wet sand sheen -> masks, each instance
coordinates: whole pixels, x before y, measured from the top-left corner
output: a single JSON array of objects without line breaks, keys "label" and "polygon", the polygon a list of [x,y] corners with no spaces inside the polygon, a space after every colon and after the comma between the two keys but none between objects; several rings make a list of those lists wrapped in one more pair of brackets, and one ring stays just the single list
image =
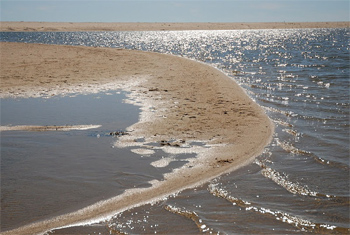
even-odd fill
[{"label": "wet sand sheen", "polygon": [[[273,131],[273,125],[260,107],[248,97],[240,87],[223,73],[207,65],[183,58],[155,53],[115,49],[12,43],[1,43],[1,84],[0,97],[19,97],[50,96],[71,91],[89,91],[97,89],[123,89],[130,92],[134,102],[142,106],[139,122],[128,128],[129,135],[120,137],[116,143],[116,147],[131,146],[141,147],[135,140],[141,138],[145,139],[141,146],[149,148],[148,143],[178,141],[180,147],[164,145],[163,150],[169,152],[184,151],[196,153],[198,157],[181,168],[165,176],[165,180],[160,182],[154,181],[151,188],[129,190],[123,194],[73,213],[19,228],[4,234],[17,234],[40,233],[55,228],[95,221],[111,216],[119,211],[157,200],[186,188],[193,187],[250,162],[263,150],[264,146],[270,142]],[[206,144],[206,148],[183,149],[180,144],[198,140]]]}]

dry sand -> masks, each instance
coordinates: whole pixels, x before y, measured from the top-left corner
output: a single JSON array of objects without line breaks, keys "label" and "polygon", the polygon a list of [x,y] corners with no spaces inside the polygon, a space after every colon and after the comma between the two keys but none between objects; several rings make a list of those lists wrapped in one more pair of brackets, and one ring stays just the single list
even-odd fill
[{"label": "dry sand", "polygon": [[197,62],[179,57],[155,53],[106,48],[99,48],[30,44],[11,43],[1,42],[1,80],[0,97],[52,96],[70,91],[93,91],[108,88],[120,88],[131,92],[131,98],[142,106],[140,121],[127,129],[131,135],[121,137],[115,146],[133,146],[136,139],[144,137],[145,141],[140,148],[151,149],[146,143],[173,141],[180,145],[200,140],[208,147],[187,148],[165,145],[160,147],[169,152],[186,151],[197,153],[197,158],[178,170],[165,176],[165,181],[153,182],[153,187],[126,191],[124,194],[73,213],[49,220],[32,224],[4,234],[31,234],[46,231],[50,229],[110,217],[114,213],[135,206],[154,201],[186,188],[195,186],[250,162],[257,156],[270,141],[273,131],[273,125],[260,106],[253,102],[234,81],[213,67]]},{"label": "dry sand", "polygon": [[259,23],[83,23],[61,22],[0,22],[0,31],[78,31],[156,31],[165,30],[169,31],[174,30],[225,30],[248,29],[272,29],[295,28],[349,28],[349,22],[275,22],[267,23],[269,22]]}]

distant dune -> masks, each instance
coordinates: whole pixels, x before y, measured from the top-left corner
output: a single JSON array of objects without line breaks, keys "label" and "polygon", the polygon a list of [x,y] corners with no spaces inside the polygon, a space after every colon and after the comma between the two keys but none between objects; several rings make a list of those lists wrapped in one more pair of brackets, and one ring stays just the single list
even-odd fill
[{"label": "distant dune", "polygon": [[0,22],[0,31],[4,32],[7,31],[81,31],[155,31],[192,30],[225,30],[248,29],[279,29],[286,28],[284,29],[295,28],[349,28],[350,22],[275,22],[267,23],[269,22],[259,23],[83,23],[61,22]]}]

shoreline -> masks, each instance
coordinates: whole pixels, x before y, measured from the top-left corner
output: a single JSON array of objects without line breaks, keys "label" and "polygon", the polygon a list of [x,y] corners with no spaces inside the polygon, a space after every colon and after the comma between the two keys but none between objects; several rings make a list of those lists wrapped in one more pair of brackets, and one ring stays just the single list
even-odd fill
[{"label": "shoreline", "polygon": [[250,23],[207,23],[173,23],[169,22],[159,23],[126,23],[122,22],[118,23],[99,23],[87,22],[83,23],[73,22],[12,22],[0,21],[0,32],[33,32],[37,31],[46,32],[60,32],[83,31],[166,31],[189,30],[226,30],[259,29],[286,29],[309,28],[349,28],[350,22],[272,22]]},{"label": "shoreline", "polygon": [[[234,170],[253,161],[271,140],[274,129],[273,125],[262,108],[253,101],[237,83],[220,71],[206,64],[176,56],[156,53],[110,48],[95,48],[76,46],[12,43],[1,42],[1,80],[0,97],[24,97],[43,96],[47,97],[63,94],[68,91],[77,92],[84,92],[96,89],[122,89],[131,93],[129,102],[142,107],[139,122],[127,128],[130,134],[120,137],[114,145],[118,147],[132,146],[141,150],[152,150],[152,144],[176,140],[180,147],[170,146],[158,147],[169,153],[191,152],[197,154],[197,157],[182,167],[164,176],[165,181],[153,181],[150,188],[133,189],[115,197],[95,204],[75,212],[8,231],[2,234],[18,234],[39,233],[58,228],[104,219],[129,208],[159,200],[174,193],[200,185],[220,175]],[[205,147],[182,148],[181,143],[189,143],[198,141],[204,143]],[[134,141],[141,138],[145,139],[142,143]]]}]

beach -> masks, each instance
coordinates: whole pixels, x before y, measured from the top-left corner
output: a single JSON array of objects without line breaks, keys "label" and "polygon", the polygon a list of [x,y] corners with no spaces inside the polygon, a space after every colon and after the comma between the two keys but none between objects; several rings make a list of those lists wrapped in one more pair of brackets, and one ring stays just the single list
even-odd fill
[{"label": "beach", "polygon": [[118,49],[11,43],[1,42],[1,97],[31,97],[38,94],[57,95],[67,89],[78,91],[87,87],[95,87],[113,83],[117,87],[131,91],[138,97],[145,101],[143,105],[152,105],[157,112],[142,111],[139,122],[128,128],[130,135],[120,139],[115,146],[130,146],[138,138],[144,138],[146,142],[167,142],[174,139],[178,144],[199,140],[211,146],[204,151],[199,151],[197,161],[191,163],[191,167],[184,167],[166,176],[164,181],[156,182],[151,188],[130,191],[101,203],[98,207],[93,206],[56,220],[47,221],[25,227],[11,233],[15,234],[41,232],[57,227],[108,216],[111,212],[121,211],[131,207],[155,200],[159,198],[205,182],[223,173],[228,172],[252,161],[270,141],[273,130],[273,125],[262,109],[246,95],[244,91],[232,80],[216,69],[204,64],[175,56]]},{"label": "beach", "polygon": [[[292,165],[297,157],[301,155],[301,166],[293,169],[301,169],[304,165],[304,156],[309,156],[308,152],[296,149],[289,142],[290,135],[297,143],[303,134],[297,132],[292,121],[296,114],[288,110],[288,101],[303,94],[287,96],[271,96],[270,91],[280,90],[285,85],[277,80],[278,86],[274,88],[266,85],[251,85],[252,89],[261,88],[261,94],[268,97],[263,102],[265,110],[249,97],[246,92],[231,78],[217,69],[207,64],[178,56],[149,52],[112,48],[0,42],[1,56],[1,81],[0,98],[53,97],[75,93],[86,93],[110,90],[122,90],[130,94],[127,102],[139,106],[141,111],[138,122],[126,128],[128,135],[120,136],[115,142],[113,147],[120,148],[132,147],[135,154],[146,155],[158,148],[169,154],[195,153],[196,157],[181,167],[164,175],[164,180],[153,180],[150,187],[130,189],[121,194],[71,213],[38,222],[3,233],[14,234],[40,233],[53,229],[76,225],[85,225],[110,219],[117,213],[150,203],[150,205],[170,195],[175,195],[185,189],[196,187],[219,176],[245,166],[254,160],[272,140],[274,146],[281,146],[287,153],[287,158],[281,161],[281,166]],[[142,31],[201,30],[297,28],[348,28],[348,22],[310,23],[215,24],[193,24],[103,23],[48,23],[8,22],[1,22],[1,31],[33,32],[38,31],[121,31],[138,30]],[[313,202],[316,194],[309,190],[307,184],[300,180],[288,180],[287,170],[273,171],[276,160],[265,156],[266,161],[256,160],[264,180],[270,178],[278,183],[271,188],[281,187],[283,192],[291,193],[280,198],[290,197],[290,201],[308,194]],[[64,130],[82,126],[19,126],[2,127],[0,131],[49,131],[58,128]],[[252,190],[252,210],[263,211],[264,203],[259,207],[254,204],[256,198],[263,198],[264,189],[256,192],[254,187],[249,187],[249,174],[241,178],[243,192]],[[232,204],[244,208],[249,204],[240,205],[240,197],[235,198],[225,194],[215,183],[209,183],[208,189],[210,193],[219,198],[225,198]],[[280,69],[275,77],[283,80],[296,77],[288,70],[285,75],[279,75],[286,64],[281,60],[274,66]],[[251,58],[245,58],[247,64],[240,77],[249,77]],[[272,77],[264,71],[265,65],[260,67],[257,73],[252,72],[250,76]],[[237,194],[239,181],[233,182],[231,195]],[[277,113],[278,118],[273,119],[264,113],[268,110]],[[323,196],[321,188],[316,197],[329,198],[328,193]],[[248,84],[261,82],[259,78],[247,81]],[[276,125],[283,129],[273,136]],[[235,77],[238,69],[231,68],[230,72]],[[325,80],[323,89],[328,91],[329,85]],[[305,96],[309,95],[307,86],[303,86]],[[277,99],[277,108],[270,108],[276,102],[272,99]],[[276,208],[276,220],[280,221],[278,212]],[[250,47],[249,43],[236,48]],[[313,78],[314,74],[299,77]],[[315,162],[326,162],[315,157]],[[319,177],[306,177],[304,179],[315,179]],[[274,201],[270,194],[265,197]],[[324,84],[317,80],[318,87]],[[158,160],[157,165],[166,164]],[[290,187],[299,189],[295,193]],[[284,134],[289,137],[282,140]],[[226,213],[231,216],[232,211]]]},{"label": "beach", "polygon": [[251,29],[278,29],[313,28],[349,28],[349,22],[278,22],[246,23],[94,23],[62,22],[0,22],[0,31],[6,32],[17,31],[25,32],[42,31],[117,31],[162,31],[185,30],[228,30]]}]

